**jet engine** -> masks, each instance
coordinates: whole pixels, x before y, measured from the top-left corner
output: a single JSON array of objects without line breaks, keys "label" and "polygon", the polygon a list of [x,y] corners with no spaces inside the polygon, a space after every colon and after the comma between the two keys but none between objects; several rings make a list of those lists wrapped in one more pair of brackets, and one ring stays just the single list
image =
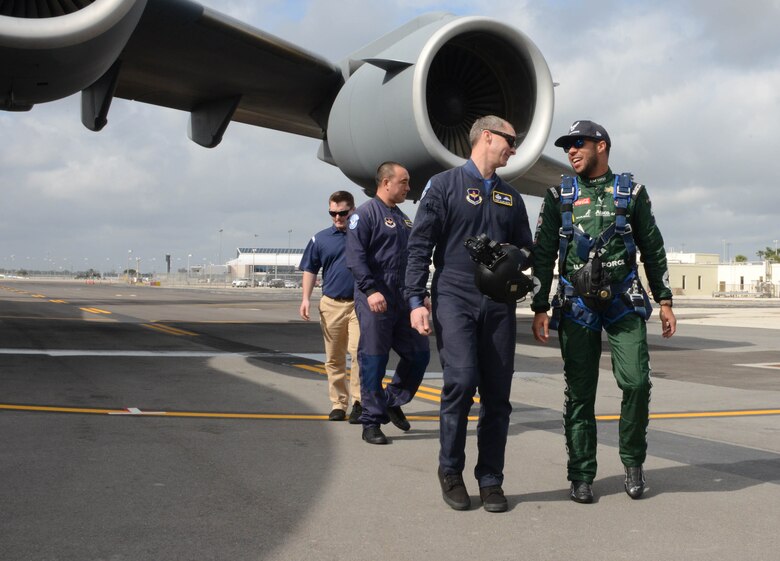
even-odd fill
[{"label": "jet engine", "polygon": [[410,171],[415,199],[431,175],[464,163],[470,152],[469,131],[475,119],[492,113],[511,122],[522,141],[515,156],[499,172],[508,182],[526,173],[539,159],[549,134],[554,108],[553,84],[549,69],[541,53],[532,41],[520,31],[497,20],[481,17],[457,17],[447,14],[430,15],[428,21],[414,20],[412,28],[401,28],[359,51],[341,64],[345,82],[331,108],[325,140],[320,150],[320,158],[335,164],[352,180],[371,194],[376,191],[373,179],[377,165],[388,160],[398,161]]},{"label": "jet engine", "polygon": [[[118,58],[143,13],[147,0],[50,0],[46,2],[0,2],[0,106],[7,110],[28,110],[35,104],[63,98],[86,88],[105,75]],[[53,52],[52,56],[40,57],[43,50]]]}]

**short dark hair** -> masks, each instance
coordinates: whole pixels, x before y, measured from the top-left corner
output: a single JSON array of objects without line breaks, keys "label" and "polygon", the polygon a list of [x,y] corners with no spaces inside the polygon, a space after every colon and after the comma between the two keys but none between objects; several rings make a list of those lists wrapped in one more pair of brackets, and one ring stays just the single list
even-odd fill
[{"label": "short dark hair", "polygon": [[349,205],[350,208],[354,208],[355,204],[353,195],[347,191],[336,191],[330,196],[329,201],[330,202],[338,203],[345,202]]},{"label": "short dark hair", "polygon": [[377,169],[375,179],[377,187],[381,185],[382,181],[386,178],[394,177],[396,167],[404,168],[404,166],[397,162],[393,161],[386,161],[379,165]]}]

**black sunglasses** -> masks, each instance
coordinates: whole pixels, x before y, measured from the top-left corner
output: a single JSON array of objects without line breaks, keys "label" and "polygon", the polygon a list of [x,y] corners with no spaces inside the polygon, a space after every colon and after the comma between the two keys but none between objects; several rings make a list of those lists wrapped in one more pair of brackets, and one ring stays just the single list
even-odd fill
[{"label": "black sunglasses", "polygon": [[506,140],[510,147],[516,149],[519,145],[519,140],[517,137],[501,131],[490,129],[483,129],[494,134],[500,136]]},{"label": "black sunglasses", "polygon": [[330,211],[328,211],[331,217],[337,217],[335,216],[344,217],[348,216],[352,209],[346,209],[348,210],[334,211],[328,210]]},{"label": "black sunglasses", "polygon": [[581,149],[585,144],[586,138],[580,137],[572,141],[563,143],[562,147],[564,152],[568,152],[573,147],[577,149]]}]

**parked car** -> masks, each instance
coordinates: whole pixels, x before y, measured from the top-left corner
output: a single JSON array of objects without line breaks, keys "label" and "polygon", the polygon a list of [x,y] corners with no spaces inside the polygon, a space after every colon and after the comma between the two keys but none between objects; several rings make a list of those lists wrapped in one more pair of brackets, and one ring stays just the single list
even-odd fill
[{"label": "parked car", "polygon": [[235,287],[249,287],[250,285],[250,280],[246,278],[239,278],[232,281],[232,286]]},{"label": "parked car", "polygon": [[273,279],[269,281],[268,286],[272,288],[284,288],[285,286],[285,281],[282,279]]},{"label": "parked car", "polygon": [[289,280],[285,280],[284,283],[284,288],[298,288],[298,283],[294,282],[296,281]]}]

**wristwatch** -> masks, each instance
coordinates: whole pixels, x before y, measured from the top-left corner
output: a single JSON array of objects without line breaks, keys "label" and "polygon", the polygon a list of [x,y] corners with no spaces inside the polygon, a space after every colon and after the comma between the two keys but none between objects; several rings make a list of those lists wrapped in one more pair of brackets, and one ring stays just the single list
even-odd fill
[{"label": "wristwatch", "polygon": [[667,299],[665,300],[660,300],[659,303],[660,306],[669,306],[670,308],[673,307],[673,302],[671,299]]}]

